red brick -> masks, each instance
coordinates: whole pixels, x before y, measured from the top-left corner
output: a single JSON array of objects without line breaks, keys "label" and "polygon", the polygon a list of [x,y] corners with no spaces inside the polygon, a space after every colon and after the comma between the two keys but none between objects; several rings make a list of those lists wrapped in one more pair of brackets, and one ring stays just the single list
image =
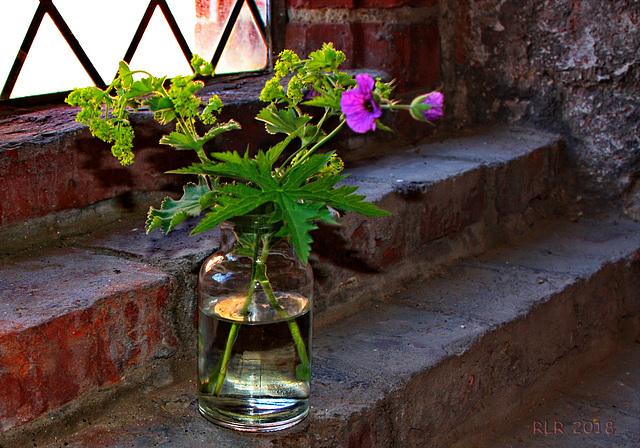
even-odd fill
[{"label": "red brick", "polygon": [[418,88],[432,88],[440,74],[440,46],[437,22],[434,20],[424,24],[362,24],[363,57],[362,66],[384,70],[397,80],[399,90],[410,90]]},{"label": "red brick", "polygon": [[287,25],[285,46],[299,54],[301,57],[305,57],[310,53],[321,47],[324,42],[333,42],[335,47],[344,52],[347,58],[347,62],[342,66],[345,68],[350,68],[354,67],[354,63],[357,59],[356,49],[354,39],[354,24],[303,24],[293,23]]},{"label": "red brick", "polygon": [[162,318],[163,306],[168,299],[172,284],[165,274],[146,265],[106,256],[68,250],[45,258],[5,265],[0,270],[0,432],[23,423],[73,400],[91,388],[109,385],[119,380],[127,372],[155,358],[168,356],[177,350],[177,341]]},{"label": "red brick", "polygon": [[[59,133],[54,140],[41,142],[24,135],[17,139],[15,148],[0,151],[0,194],[4,198],[0,205],[0,228],[30,218],[62,210],[81,207],[134,190],[150,191],[168,188],[184,183],[184,176],[164,174],[167,170],[187,164],[184,158],[190,155],[159,145],[160,131],[148,140],[142,136],[136,140],[136,159],[134,167],[122,167],[111,154],[109,146],[89,135],[87,130],[80,132]],[[42,119],[65,125],[74,121],[71,114],[66,113],[59,117],[46,117]],[[6,131],[13,129],[9,123],[0,122]]]},{"label": "red brick", "polygon": [[286,8],[299,9],[343,8],[354,9],[359,8],[386,8],[409,7],[428,7],[437,5],[438,0],[288,0]]},{"label": "red brick", "polygon": [[298,9],[309,9],[332,8],[347,8],[351,9],[354,8],[354,0],[287,0],[287,8]]},{"label": "red brick", "polygon": [[357,0],[356,3],[358,8],[383,8],[406,7],[411,7],[415,8],[424,7],[428,7],[437,5],[438,0]]},{"label": "red brick", "polygon": [[437,22],[433,20],[424,24],[398,24],[360,23],[331,25],[327,24],[288,24],[286,46],[301,55],[306,55],[318,48],[325,42],[330,41],[339,49],[345,52],[348,61],[344,64],[344,68],[367,68],[384,70],[397,80],[399,91],[420,88],[432,88],[440,74],[440,48]]}]

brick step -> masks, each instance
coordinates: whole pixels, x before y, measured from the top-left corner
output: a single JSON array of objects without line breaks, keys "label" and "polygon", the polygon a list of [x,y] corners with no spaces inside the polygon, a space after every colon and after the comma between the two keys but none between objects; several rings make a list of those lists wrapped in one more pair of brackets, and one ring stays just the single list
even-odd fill
[{"label": "brick step", "polygon": [[480,256],[461,260],[431,276],[415,281],[382,300],[372,300],[368,308],[341,321],[318,328],[315,335],[312,386],[312,412],[304,422],[289,431],[259,436],[235,433],[212,425],[197,413],[194,359],[185,360],[182,379],[157,390],[138,392],[104,404],[71,424],[62,410],[47,414],[47,420],[59,422],[56,426],[32,426],[28,432],[8,432],[0,442],[0,446],[17,446],[27,438],[38,447],[107,448],[160,446],[229,448],[306,447],[475,447],[474,437],[494,425],[502,425],[541,392],[570,383],[592,364],[605,358],[618,344],[638,338],[640,303],[640,223],[604,217],[577,221],[561,220],[542,223],[521,241],[493,249]]},{"label": "brick step", "polygon": [[[218,245],[215,231],[194,237],[187,236],[194,223],[187,223],[171,235],[144,235],[142,215],[107,220],[114,225],[88,233],[63,232],[45,252],[15,254],[11,249],[13,242],[5,238],[0,279],[0,431],[6,431],[52,411],[101,402],[136,389],[142,384],[165,384],[181,374],[181,358],[193,354],[196,272],[203,261]],[[315,236],[313,265],[317,280],[315,308],[318,326],[327,325],[359,310],[370,310],[372,301],[383,299],[405,284],[459,258],[475,255],[528,230],[542,215],[557,206],[555,195],[561,143],[555,136],[525,129],[495,129],[488,133],[423,146],[353,169],[348,182],[359,186],[369,199],[394,213],[393,217],[372,219],[346,214],[339,228],[323,227]],[[89,228],[88,223],[77,223],[79,229]],[[13,240],[25,239],[19,233]]]}]

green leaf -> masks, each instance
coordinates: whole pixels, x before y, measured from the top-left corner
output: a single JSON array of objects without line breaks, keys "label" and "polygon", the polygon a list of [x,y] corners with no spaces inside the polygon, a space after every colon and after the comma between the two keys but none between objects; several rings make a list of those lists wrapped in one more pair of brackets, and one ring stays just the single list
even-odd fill
[{"label": "green leaf", "polygon": [[[193,235],[204,231],[213,229],[222,222],[231,218],[249,213],[264,203],[272,201],[275,197],[275,193],[267,194],[256,189],[254,193],[248,196],[228,198],[225,200],[224,196],[218,196],[217,199],[223,203],[212,208],[212,211],[206,215],[198,225],[191,233]],[[229,188],[238,187],[238,185],[229,184],[225,187],[228,191]]]},{"label": "green leaf", "polygon": [[311,116],[307,115],[297,116],[293,109],[286,109],[280,110],[276,108],[274,104],[271,104],[261,110],[256,117],[259,120],[265,122],[267,132],[273,134],[280,133],[291,134],[298,131],[302,127],[311,120]]},{"label": "green leaf", "polygon": [[147,234],[154,229],[159,227],[166,234],[190,216],[198,216],[202,210],[200,206],[200,199],[205,195],[211,191],[205,180],[201,180],[199,184],[189,183],[184,186],[184,193],[181,199],[176,201],[169,197],[165,198],[159,211],[152,207],[149,211],[146,227]]},{"label": "green leaf", "polygon": [[178,150],[197,150],[198,146],[196,142],[192,140],[189,136],[179,132],[173,132],[168,135],[164,135],[160,140],[160,143],[172,146]]},{"label": "green leaf", "polygon": [[221,123],[214,126],[205,133],[201,139],[202,143],[205,143],[222,133],[234,130],[238,130],[242,128],[239,123],[234,120],[230,120],[229,122],[225,123]]},{"label": "green leaf", "polygon": [[307,69],[311,71],[333,71],[337,70],[338,66],[346,60],[346,57],[344,53],[334,48],[332,43],[324,43],[321,49],[314,52],[309,55],[309,59],[306,63]]},{"label": "green leaf", "polygon": [[378,129],[389,132],[394,132],[393,129],[390,128],[381,122],[381,120],[377,119],[375,119],[375,122]]},{"label": "green leaf", "polygon": [[297,188],[310,179],[314,175],[318,173],[327,165],[333,154],[333,151],[325,154],[315,154],[309,157],[302,163],[295,163],[288,169],[283,177],[283,184],[290,188]]},{"label": "green leaf", "polygon": [[313,183],[310,183],[300,189],[305,192],[301,194],[309,200],[318,201],[322,201],[336,210],[357,212],[366,216],[377,217],[390,215],[391,213],[379,208],[372,203],[364,200],[366,197],[362,195],[353,194],[357,187],[342,186],[326,191],[315,191]]},{"label": "green leaf", "polygon": [[309,232],[317,228],[314,221],[323,215],[319,210],[325,205],[321,203],[305,202],[300,202],[286,192],[280,191],[277,196],[277,207],[274,213],[276,217],[283,221],[284,225],[278,235],[289,235],[292,244],[298,256],[303,263],[306,263],[310,252],[312,239]]},{"label": "green leaf", "polygon": [[340,100],[338,99],[326,96],[318,96],[302,102],[303,105],[329,108],[336,109],[340,109]]},{"label": "green leaf", "polygon": [[148,106],[150,110],[154,113],[156,120],[163,124],[167,124],[177,117],[174,103],[169,97],[162,95],[156,95],[144,101],[143,104]]},{"label": "green leaf", "polygon": [[[211,161],[206,161],[194,164],[188,167],[172,171],[169,173],[190,174],[196,174],[235,179],[239,181],[250,181],[266,191],[277,189],[278,184],[274,178],[269,165],[263,160],[262,164],[246,155],[242,157],[236,152],[223,152],[221,153],[212,153],[211,157],[222,160],[222,164]],[[259,158],[264,159],[264,153]]]},{"label": "green leaf", "polygon": [[154,91],[153,80],[150,78],[145,78],[133,82],[130,87],[129,90],[122,95],[124,98],[131,99],[137,97],[146,95],[151,93]]}]

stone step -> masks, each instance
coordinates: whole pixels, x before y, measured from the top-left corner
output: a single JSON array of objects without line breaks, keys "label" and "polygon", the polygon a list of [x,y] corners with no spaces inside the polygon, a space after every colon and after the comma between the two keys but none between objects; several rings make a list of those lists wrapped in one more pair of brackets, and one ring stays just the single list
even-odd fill
[{"label": "stone step", "polygon": [[594,363],[606,358],[620,343],[636,340],[640,332],[640,224],[619,218],[605,216],[573,222],[567,219],[541,223],[524,239],[454,263],[387,296],[378,296],[366,310],[317,329],[314,340],[311,415],[291,430],[265,435],[240,434],[213,425],[197,414],[194,358],[185,361],[182,378],[163,388],[138,391],[83,414],[83,420],[66,421],[64,409],[47,414],[47,421],[58,421],[57,426],[32,424],[27,431],[8,432],[0,440],[0,447],[17,446],[28,438],[36,447],[106,448],[168,446],[173,448],[210,447],[220,448],[315,447],[473,447],[479,435],[495,425],[501,427],[543,392],[573,381]]},{"label": "stone step", "polygon": [[506,423],[497,431],[474,438],[473,443],[474,448],[512,448],[523,446],[530,448],[578,448],[589,447],[612,448],[631,448],[640,446],[640,344],[636,341],[622,347],[609,357],[592,367],[573,384],[562,383],[548,390],[543,394],[526,404],[524,413]]},{"label": "stone step", "polygon": [[[0,431],[5,431],[60,408],[78,407],[128,392],[143,384],[164,384],[180,373],[180,359],[193,353],[196,272],[203,261],[218,246],[216,232],[187,237],[194,225],[191,221],[167,237],[159,233],[144,235],[142,215],[106,218],[101,228],[90,229],[104,207],[86,211],[89,221],[80,222],[84,212],[78,212],[76,220],[60,215],[45,217],[46,228],[38,221],[24,224],[24,229],[61,228],[46,250],[18,253],[11,247],[21,247],[29,233],[3,234],[3,259],[0,276]],[[505,129],[418,147],[354,169],[348,181],[374,202],[394,213],[392,217],[372,219],[346,214],[339,228],[324,227],[315,234],[313,265],[317,280],[315,309],[318,325],[328,324],[361,310],[370,310],[373,300],[383,300],[404,284],[459,258],[476,255],[529,229],[542,215],[557,206],[556,196],[561,144],[556,136],[525,129]]]}]

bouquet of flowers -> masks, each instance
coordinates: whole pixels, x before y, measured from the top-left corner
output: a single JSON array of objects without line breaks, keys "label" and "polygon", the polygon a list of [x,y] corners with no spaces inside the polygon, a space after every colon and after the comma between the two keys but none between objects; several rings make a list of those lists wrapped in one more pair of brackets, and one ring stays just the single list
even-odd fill
[{"label": "bouquet of flowers", "polygon": [[[169,232],[189,217],[205,214],[192,233],[204,232],[229,221],[245,227],[248,218],[253,224],[252,230],[237,235],[236,256],[248,260],[248,271],[236,309],[226,316],[232,323],[216,358],[209,367],[201,368],[201,395],[220,397],[229,374],[234,349],[242,323],[250,322],[260,297],[277,318],[287,322],[296,355],[295,380],[308,382],[310,371],[308,343],[299,329],[294,313],[272,287],[273,278],[267,271],[267,260],[277,242],[283,239],[289,240],[299,261],[306,266],[313,239],[309,233],[321,222],[336,224],[334,211],[360,213],[367,216],[383,216],[388,214],[355,193],[356,187],[342,185],[344,164],[334,151],[322,152],[321,148],[347,126],[358,134],[388,128],[379,120],[384,109],[405,109],[418,121],[434,122],[442,116],[443,96],[438,91],[419,96],[409,105],[399,104],[390,98],[393,86],[364,74],[353,76],[338,69],[346,56],[329,44],[303,59],[290,50],[283,51],[275,65],[273,78],[266,82],[259,99],[268,104],[255,117],[264,123],[267,133],[283,135],[279,143],[265,150],[260,149],[251,157],[251,150],[215,152],[207,150],[206,144],[222,133],[240,129],[237,121],[219,122],[217,116],[223,105],[215,94],[205,104],[196,94],[203,85],[195,76],[213,74],[212,66],[197,55],[191,60],[194,75],[158,78],[142,71],[133,71],[121,61],[117,77],[105,91],[95,87],[75,89],[66,100],[68,104],[81,107],[76,120],[88,126],[93,135],[112,144],[112,153],[124,165],[132,164],[134,157],[132,146],[134,133],[129,118],[130,111],[145,107],[152,111],[156,120],[163,124],[175,123],[175,130],[161,138],[160,143],[182,150],[194,150],[200,162],[170,172],[197,176],[198,182],[186,183],[181,199],[166,198],[159,209],[151,207],[146,224],[147,233],[156,228]],[[209,127],[200,135],[196,129],[199,122]],[[315,117],[308,110],[320,111]]]}]

